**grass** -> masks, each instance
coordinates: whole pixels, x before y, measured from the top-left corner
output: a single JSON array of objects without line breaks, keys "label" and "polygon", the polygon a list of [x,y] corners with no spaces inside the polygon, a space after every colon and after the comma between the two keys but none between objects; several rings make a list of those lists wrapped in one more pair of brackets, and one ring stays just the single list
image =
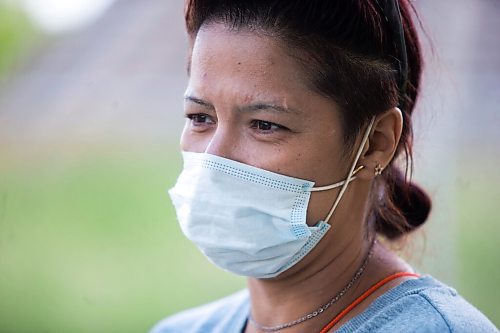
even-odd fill
[{"label": "grass", "polygon": [[[0,332],[12,333],[29,332],[77,332],[110,333],[145,332],[159,319],[169,314],[212,300],[241,288],[245,282],[210,265],[180,233],[166,191],[173,184],[180,169],[180,155],[173,149],[128,149],[115,147],[110,149],[81,151],[55,149],[38,157],[22,157],[17,153],[2,153],[0,176]],[[475,182],[459,193],[460,221],[459,255],[461,292],[498,324],[500,316],[495,300],[499,298],[495,285],[500,275],[496,264],[498,225],[494,220],[498,192],[493,188],[487,197],[480,195],[488,185],[488,179]]]}]

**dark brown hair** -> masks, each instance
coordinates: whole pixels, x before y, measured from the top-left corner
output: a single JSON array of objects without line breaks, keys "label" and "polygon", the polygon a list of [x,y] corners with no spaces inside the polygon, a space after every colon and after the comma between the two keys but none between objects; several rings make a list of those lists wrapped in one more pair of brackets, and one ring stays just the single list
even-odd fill
[{"label": "dark brown hair", "polygon": [[[406,45],[407,65],[405,88],[398,87],[398,79],[401,75],[398,63],[399,50],[387,18],[382,9],[385,0],[186,0],[186,29],[193,40],[201,27],[205,24],[216,22],[225,24],[232,29],[250,29],[274,37],[299,62],[308,78],[312,89],[334,100],[341,107],[346,153],[351,150],[361,131],[374,116],[398,105],[403,113],[403,132],[394,158],[377,180],[373,194],[373,212],[375,231],[393,240],[425,223],[430,211],[431,201],[424,191],[410,181],[412,158],[412,125],[411,118],[419,91],[422,63],[418,38],[413,20],[414,9],[407,0],[399,0]],[[406,167],[403,172],[394,162],[400,154],[404,155]]]}]

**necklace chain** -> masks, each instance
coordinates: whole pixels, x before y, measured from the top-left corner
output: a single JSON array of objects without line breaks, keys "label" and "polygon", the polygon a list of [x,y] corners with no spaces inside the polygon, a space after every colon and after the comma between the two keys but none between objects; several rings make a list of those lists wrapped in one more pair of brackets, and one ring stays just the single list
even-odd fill
[{"label": "necklace chain", "polygon": [[256,327],[260,330],[264,332],[274,332],[282,330],[299,324],[316,317],[321,314],[345,295],[348,291],[360,277],[363,273],[371,256],[372,256],[374,242],[373,242],[368,253],[360,267],[348,284],[337,294],[328,302],[316,310],[301,317],[295,320],[282,324],[274,326],[266,326],[259,323],[250,314],[248,320]]}]

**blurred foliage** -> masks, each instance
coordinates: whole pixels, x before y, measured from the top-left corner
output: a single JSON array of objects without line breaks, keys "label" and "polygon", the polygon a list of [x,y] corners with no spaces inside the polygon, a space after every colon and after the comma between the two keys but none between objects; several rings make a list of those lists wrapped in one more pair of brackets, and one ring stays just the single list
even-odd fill
[{"label": "blurred foliage", "polygon": [[2,0],[0,0],[0,76],[6,75],[12,68],[19,64],[19,60],[40,36],[40,35],[20,7],[13,2]]},{"label": "blurred foliage", "polygon": [[[244,287],[244,280],[221,271],[209,264],[180,233],[166,190],[175,182],[181,163],[177,148],[119,148],[110,146],[95,150],[68,147],[45,152],[36,159],[32,153],[4,150],[0,171],[0,332],[94,332],[119,333],[145,332],[161,318],[186,308],[204,303]],[[464,184],[460,193],[460,228],[459,251],[461,267],[457,290],[498,324],[500,317],[495,295],[500,269],[496,262],[496,243],[483,241],[500,232],[500,226],[492,220],[496,214],[488,201],[498,197],[498,190],[488,187],[488,180],[479,178],[471,185]],[[490,188],[489,196],[479,195]]]}]

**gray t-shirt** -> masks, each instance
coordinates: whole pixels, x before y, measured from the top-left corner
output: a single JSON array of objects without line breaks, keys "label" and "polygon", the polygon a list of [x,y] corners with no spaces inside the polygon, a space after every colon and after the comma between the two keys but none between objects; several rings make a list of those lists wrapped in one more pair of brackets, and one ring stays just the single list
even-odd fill
[{"label": "gray t-shirt", "polygon": [[[474,333],[499,332],[497,328],[481,313],[474,307],[457,294],[455,290],[429,276],[419,278],[406,281],[377,298],[370,306],[361,313],[347,322],[336,331],[340,333],[355,332],[435,332]],[[149,333],[240,333],[245,326],[249,310],[249,297],[247,289],[230,296],[206,305],[185,311],[161,321]]]}]

